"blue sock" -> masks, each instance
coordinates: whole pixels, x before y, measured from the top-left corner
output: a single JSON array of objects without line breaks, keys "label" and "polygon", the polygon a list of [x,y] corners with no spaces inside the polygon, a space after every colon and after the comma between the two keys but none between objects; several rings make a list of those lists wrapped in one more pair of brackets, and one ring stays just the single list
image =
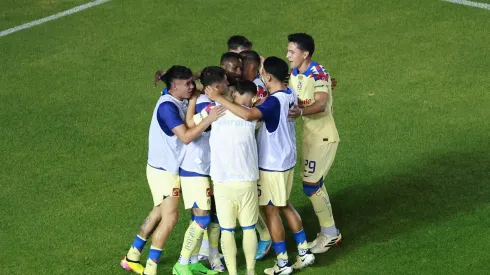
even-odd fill
[{"label": "blue sock", "polygon": [[150,252],[149,250],[148,258],[153,261],[153,262],[158,263],[159,260],[162,253],[162,250],[151,247]]},{"label": "blue sock", "polygon": [[302,256],[308,251],[308,248],[306,239],[306,235],[303,229],[301,231],[294,233],[294,238],[295,238],[298,249],[299,255]]},{"label": "blue sock", "polygon": [[279,267],[283,267],[287,265],[288,263],[288,258],[285,240],[281,242],[273,242],[272,244],[273,248],[277,255],[277,263]]},{"label": "blue sock", "polygon": [[137,250],[141,252],[143,249],[147,241],[148,240],[146,240],[142,238],[138,235],[137,235],[134,240],[132,244],[132,247],[136,248]]}]

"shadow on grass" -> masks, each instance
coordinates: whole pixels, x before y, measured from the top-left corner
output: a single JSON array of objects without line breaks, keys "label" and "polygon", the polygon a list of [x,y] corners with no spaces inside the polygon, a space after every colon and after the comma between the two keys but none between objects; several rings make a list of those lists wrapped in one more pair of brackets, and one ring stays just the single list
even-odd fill
[{"label": "shadow on grass", "polygon": [[[331,264],[338,257],[344,255],[368,242],[387,240],[399,234],[439,222],[443,221],[458,213],[471,212],[478,206],[488,202],[490,170],[490,153],[484,151],[464,152],[455,152],[439,156],[432,156],[418,162],[414,167],[406,169],[407,172],[397,173],[382,177],[374,181],[364,182],[346,188],[330,195],[333,206],[335,220],[344,238],[340,249],[333,249],[327,253],[317,256],[317,263]],[[311,205],[297,209],[303,219],[304,226],[309,240],[313,239],[318,229],[318,222]],[[294,241],[288,241],[289,251],[295,251]]]}]

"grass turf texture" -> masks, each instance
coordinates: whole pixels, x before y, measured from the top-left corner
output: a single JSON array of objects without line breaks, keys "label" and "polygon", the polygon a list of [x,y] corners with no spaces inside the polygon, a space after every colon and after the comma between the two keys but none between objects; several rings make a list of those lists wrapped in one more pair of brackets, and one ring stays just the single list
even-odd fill
[{"label": "grass turf texture", "polygon": [[[178,63],[197,69],[217,63],[230,34],[243,34],[255,42],[255,49],[265,56],[286,54],[286,34],[305,30],[316,38],[317,49],[314,59],[322,63],[339,82],[335,95],[335,117],[342,140],[336,160],[327,181],[337,223],[344,236],[342,245],[323,255],[318,255],[315,265],[300,274],[456,274],[462,273],[481,274],[489,270],[490,162],[490,103],[488,75],[490,37],[486,34],[490,26],[489,11],[437,1],[311,1],[306,5],[294,1],[257,1],[231,3],[227,1],[198,2],[190,1],[144,1],[137,3],[115,1],[39,26],[0,38],[0,115],[1,159],[0,227],[1,267],[12,274],[129,274],[118,265],[152,203],[145,175],[148,125],[160,90],[151,88],[154,70]],[[51,5],[49,14],[39,5],[25,6],[29,1],[20,3],[2,2],[2,30],[55,13],[87,1],[41,1]],[[299,176],[302,169],[298,166],[291,200],[301,213],[309,240],[314,238],[319,226],[309,201],[303,194]],[[169,240],[161,259],[159,274],[169,274],[178,256],[189,215],[182,210],[180,221]],[[274,257],[257,263],[257,273],[272,265]],[[294,241],[289,231],[287,240],[291,258],[295,255]],[[239,268],[245,270],[240,249]]]}]

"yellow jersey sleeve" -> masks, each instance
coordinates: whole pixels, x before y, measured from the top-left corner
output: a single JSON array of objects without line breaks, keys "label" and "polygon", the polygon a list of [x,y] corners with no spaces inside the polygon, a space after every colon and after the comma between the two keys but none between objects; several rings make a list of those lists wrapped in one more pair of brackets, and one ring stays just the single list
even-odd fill
[{"label": "yellow jersey sleeve", "polygon": [[320,92],[324,92],[328,93],[328,99],[325,111],[317,114],[302,117],[303,121],[303,143],[311,145],[319,144],[325,142],[337,142],[340,140],[333,116],[333,100],[330,76],[323,66],[315,62],[314,61],[305,73],[299,73],[296,69],[292,71],[290,78],[289,85],[297,94],[300,104],[305,107],[312,105],[315,101],[315,93]]}]

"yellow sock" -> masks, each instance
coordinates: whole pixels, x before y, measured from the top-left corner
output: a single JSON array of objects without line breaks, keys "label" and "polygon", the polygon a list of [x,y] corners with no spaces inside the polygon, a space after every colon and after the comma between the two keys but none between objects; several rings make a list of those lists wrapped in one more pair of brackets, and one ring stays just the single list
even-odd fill
[{"label": "yellow sock", "polygon": [[271,237],[267,226],[263,217],[264,217],[263,211],[261,210],[260,210],[256,226],[256,229],[259,234],[260,240],[264,241],[268,241],[271,240]]},{"label": "yellow sock", "polygon": [[[197,244],[194,250],[191,255],[191,258],[190,263],[197,263],[198,261],[198,257],[200,250],[203,238],[201,236],[201,238],[198,239]],[[207,230],[204,230],[204,234],[206,231]],[[205,234],[201,235],[203,236]]]},{"label": "yellow sock", "polygon": [[185,234],[182,248],[179,260],[180,265],[181,264],[189,264],[190,259],[193,252],[196,248],[201,237],[204,231],[204,230],[197,222],[193,221],[188,228]]},{"label": "yellow sock", "polygon": [[211,222],[208,226],[209,252],[209,256],[219,253],[218,249],[220,238],[220,228],[219,224]]},{"label": "yellow sock", "polygon": [[315,194],[309,197],[310,201],[311,201],[316,214],[319,220],[320,226],[325,227],[330,227],[335,225],[331,206],[328,194],[324,185],[317,190]]},{"label": "yellow sock", "polygon": [[256,234],[255,234],[254,230],[243,230],[243,249],[246,261],[247,270],[254,270],[255,268],[255,259],[257,247],[258,243]]},{"label": "yellow sock", "polygon": [[[221,238],[221,245],[223,254],[225,258],[226,265],[228,273],[231,275],[235,275],[237,274],[237,270],[236,259],[237,250],[234,231],[223,230]],[[254,234],[256,233],[252,231],[253,235]],[[252,230],[247,230],[250,231]]]}]

